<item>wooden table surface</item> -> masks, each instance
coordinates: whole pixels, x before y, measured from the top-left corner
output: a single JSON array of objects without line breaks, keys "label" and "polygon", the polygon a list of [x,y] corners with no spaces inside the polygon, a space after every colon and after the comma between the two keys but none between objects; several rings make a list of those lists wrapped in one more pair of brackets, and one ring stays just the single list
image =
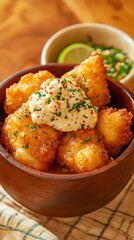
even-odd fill
[{"label": "wooden table surface", "polygon": [[0,59],[1,57],[0,66],[0,82],[4,79],[15,72],[26,68],[31,66],[40,64],[40,56],[42,48],[45,42],[57,31],[65,27],[76,23],[85,22],[93,22],[109,24],[116,27],[120,28],[134,38],[134,0],[96,0],[39,0],[13,0],[15,1],[7,0],[1,0],[0,3]]}]

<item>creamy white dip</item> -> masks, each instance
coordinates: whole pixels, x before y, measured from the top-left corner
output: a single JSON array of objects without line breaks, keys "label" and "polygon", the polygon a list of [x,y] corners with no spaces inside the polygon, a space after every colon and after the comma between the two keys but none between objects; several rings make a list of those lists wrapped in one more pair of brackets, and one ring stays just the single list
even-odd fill
[{"label": "creamy white dip", "polygon": [[81,128],[85,129],[90,128],[94,128],[96,124],[98,115],[97,112],[98,108],[92,105],[90,101],[86,96],[84,91],[79,87],[76,86],[75,83],[65,79],[66,78],[60,79],[55,78],[53,79],[49,79],[41,85],[41,89],[37,92],[31,95],[29,99],[29,109],[31,113],[32,121],[38,124],[46,124],[53,127],[55,129],[65,132],[76,131]]}]

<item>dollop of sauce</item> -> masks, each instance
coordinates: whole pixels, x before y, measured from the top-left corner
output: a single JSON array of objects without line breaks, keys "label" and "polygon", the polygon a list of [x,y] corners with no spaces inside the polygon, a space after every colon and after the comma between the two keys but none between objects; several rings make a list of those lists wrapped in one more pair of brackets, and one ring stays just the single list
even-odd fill
[{"label": "dollop of sauce", "polygon": [[84,91],[79,87],[77,87],[75,83],[68,80],[64,78],[58,79],[60,78],[52,78],[54,79],[49,79],[44,82],[41,86],[40,90],[30,96],[29,101],[29,109],[31,113],[32,121],[38,124],[46,124],[53,127],[55,129],[65,132],[76,131],[82,128],[86,129],[89,128],[94,128],[97,122],[98,115],[97,110],[98,112],[98,107],[92,105],[90,101],[86,96]]}]

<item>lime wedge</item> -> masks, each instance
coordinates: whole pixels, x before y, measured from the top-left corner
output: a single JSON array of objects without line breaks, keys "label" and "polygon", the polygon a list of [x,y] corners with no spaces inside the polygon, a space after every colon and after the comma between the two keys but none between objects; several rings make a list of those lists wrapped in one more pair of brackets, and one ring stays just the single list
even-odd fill
[{"label": "lime wedge", "polygon": [[74,43],[72,44],[71,44],[64,48],[59,55],[57,59],[57,62],[60,63],[71,63],[78,64],[80,63],[89,57],[90,54],[93,50],[94,49],[89,46],[83,43]]}]

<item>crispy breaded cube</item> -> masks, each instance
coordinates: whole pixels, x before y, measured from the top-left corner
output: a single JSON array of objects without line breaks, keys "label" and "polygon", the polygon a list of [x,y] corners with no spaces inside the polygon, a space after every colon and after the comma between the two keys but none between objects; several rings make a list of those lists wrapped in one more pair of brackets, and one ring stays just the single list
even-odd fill
[{"label": "crispy breaded cube", "polygon": [[6,90],[6,98],[4,104],[4,108],[6,113],[8,114],[12,113],[20,107],[21,107],[22,104],[26,102],[31,94],[39,90],[42,83],[48,79],[48,78],[52,78],[55,76],[49,72],[45,70],[43,71],[39,71],[38,73],[32,74],[34,73],[29,73],[23,76],[18,83],[15,83],[8,88]]},{"label": "crispy breaded cube", "polygon": [[81,87],[85,92],[87,96],[91,101],[92,104],[99,107],[105,106],[110,100],[110,94],[107,83],[106,78],[106,69],[103,62],[103,58],[100,56],[98,52],[95,52],[91,53],[90,57],[77,66],[72,70],[64,74],[63,77],[68,79],[72,79],[72,81],[76,81],[79,87]]},{"label": "crispy breaded cube", "polygon": [[65,133],[62,136],[60,144],[57,151],[57,160],[59,164],[59,165],[68,167],[71,172],[77,173],[81,173],[91,171],[99,168],[103,166],[108,163],[108,159],[109,159],[107,152],[104,147],[100,140],[97,136],[95,130],[83,130],[83,129],[75,132]]},{"label": "crispy breaded cube", "polygon": [[130,128],[132,120],[132,113],[127,111],[128,110],[124,108],[118,110],[111,107],[112,108],[105,108],[101,110],[98,117],[97,130],[100,135],[101,138],[107,151],[110,156],[115,157],[119,154],[122,148],[130,142],[133,136],[133,135]]},{"label": "crispy breaded cube", "polygon": [[35,124],[32,122],[30,113],[28,107],[28,103],[24,103],[21,108],[20,108],[14,112],[15,113],[9,115],[6,119],[2,129],[2,141],[5,147],[14,158],[17,161],[29,167],[42,171],[48,171],[49,166],[53,163],[57,147],[58,147],[59,142],[61,134],[62,133],[58,131],[53,129],[53,128],[46,125],[39,125]]}]

